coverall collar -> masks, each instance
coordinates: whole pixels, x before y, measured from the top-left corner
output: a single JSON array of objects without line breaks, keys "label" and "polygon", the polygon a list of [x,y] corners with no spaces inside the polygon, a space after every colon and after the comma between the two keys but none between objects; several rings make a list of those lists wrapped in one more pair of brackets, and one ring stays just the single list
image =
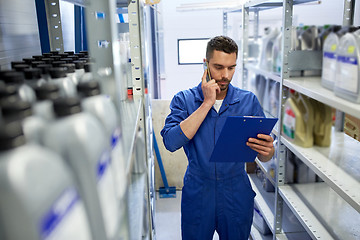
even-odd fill
[{"label": "coverall collar", "polygon": [[[234,88],[231,83],[230,83],[228,87],[228,90],[220,110],[219,113],[220,114],[228,108],[230,104],[231,105],[240,102],[240,97],[238,96],[234,96]],[[204,100],[204,98],[201,86],[202,83],[201,83],[197,86],[197,90],[195,93],[195,100],[201,102],[205,101]]]}]

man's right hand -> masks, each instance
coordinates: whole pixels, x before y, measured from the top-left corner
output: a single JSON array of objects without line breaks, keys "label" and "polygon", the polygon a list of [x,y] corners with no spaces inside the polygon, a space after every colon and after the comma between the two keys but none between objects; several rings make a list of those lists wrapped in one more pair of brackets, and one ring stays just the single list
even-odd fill
[{"label": "man's right hand", "polygon": [[208,83],[206,80],[207,71],[205,70],[203,75],[202,78],[202,85],[201,85],[204,97],[204,102],[202,103],[210,105],[212,107],[215,103],[216,97],[216,93],[220,93],[220,89],[218,85],[214,79],[211,79]]}]

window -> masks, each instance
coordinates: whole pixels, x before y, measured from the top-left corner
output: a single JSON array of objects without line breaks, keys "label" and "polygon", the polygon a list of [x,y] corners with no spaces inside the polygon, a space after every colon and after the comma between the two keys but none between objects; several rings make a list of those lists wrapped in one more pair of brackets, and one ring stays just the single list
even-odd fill
[{"label": "window", "polygon": [[206,47],[209,40],[209,38],[199,38],[197,39],[178,39],[178,63],[179,65],[188,64],[202,64],[204,59],[206,55]]}]

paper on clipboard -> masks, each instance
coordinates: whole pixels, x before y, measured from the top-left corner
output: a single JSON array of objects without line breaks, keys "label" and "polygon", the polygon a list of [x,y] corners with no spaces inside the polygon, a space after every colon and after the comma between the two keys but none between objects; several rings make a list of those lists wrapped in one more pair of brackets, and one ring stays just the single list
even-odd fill
[{"label": "paper on clipboard", "polygon": [[278,119],[276,118],[271,118],[244,116],[241,117],[237,116],[231,116],[226,119],[224,126],[216,143],[214,149],[210,158],[210,162],[253,162],[255,159],[258,153],[245,144],[249,138],[255,138],[259,134],[270,134]]}]

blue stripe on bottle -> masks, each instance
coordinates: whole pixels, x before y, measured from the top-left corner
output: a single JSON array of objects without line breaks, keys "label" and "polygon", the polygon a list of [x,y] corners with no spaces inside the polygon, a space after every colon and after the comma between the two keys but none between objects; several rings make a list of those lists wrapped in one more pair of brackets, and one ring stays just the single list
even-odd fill
[{"label": "blue stripe on bottle", "polygon": [[64,192],[51,207],[49,211],[42,218],[40,223],[41,239],[45,239],[51,235],[51,234],[56,228],[64,218],[71,210],[75,203],[80,199],[78,194],[75,188],[70,188],[64,191]]}]

